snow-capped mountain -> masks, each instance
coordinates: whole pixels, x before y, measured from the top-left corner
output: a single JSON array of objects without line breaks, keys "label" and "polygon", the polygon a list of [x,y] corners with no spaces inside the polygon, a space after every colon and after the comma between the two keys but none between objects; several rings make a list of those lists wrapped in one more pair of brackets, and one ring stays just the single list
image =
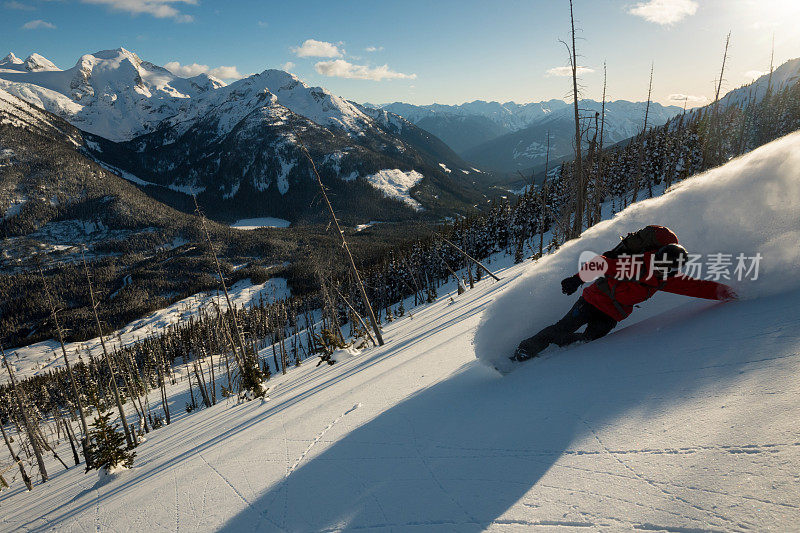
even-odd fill
[{"label": "snow-capped mountain", "polygon": [[141,59],[133,52],[120,48],[83,55],[72,68],[62,71],[40,54],[32,54],[24,63],[10,53],[0,64],[0,88],[56,114],[88,132],[116,142],[125,141],[156,130],[161,126],[187,122],[206,115],[210,109],[225,106],[227,111],[221,127],[228,130],[240,119],[261,103],[265,93],[285,107],[323,126],[331,126],[355,132],[366,126],[371,120],[354,105],[320,87],[309,87],[292,74],[277,70],[269,70],[238,81],[228,86],[222,81],[206,74],[184,79],[162,67]]},{"label": "snow-capped mountain", "polygon": [[18,59],[13,53],[9,53],[0,63],[0,71],[5,70],[13,72],[29,72],[52,71],[59,71],[60,69],[50,61],[39,54],[35,53],[30,55],[25,61]]},{"label": "snow-capped mountain", "polygon": [[458,105],[433,104],[420,106],[399,102],[377,106],[399,115],[416,124],[425,119],[433,117],[468,117],[479,116],[487,118],[499,126],[509,131],[516,131],[553,112],[569,106],[564,100],[553,99],[553,100],[520,104],[513,102],[500,103],[477,100]]},{"label": "snow-capped mountain", "polygon": [[[476,101],[458,105],[435,104],[422,106],[400,103],[387,104],[380,107],[398,114],[442,139],[468,161],[479,166],[505,172],[529,168],[544,162],[546,147],[546,131],[551,131],[551,155],[555,160],[569,154],[574,133],[569,131],[573,112],[571,104],[558,99],[525,104]],[[620,100],[606,103],[605,136],[611,144],[637,135],[643,121],[645,103]],[[670,118],[681,112],[679,107],[651,103],[649,123],[655,126],[663,124]],[[590,117],[600,111],[601,103],[590,100],[581,100],[582,115]]]},{"label": "snow-capped mountain", "polygon": [[123,48],[83,55],[72,68],[62,71],[42,56],[34,54],[23,63],[17,63],[12,53],[0,65],[0,88],[61,117],[85,131],[116,141],[123,141],[155,130],[162,121],[185,112],[191,99],[225,86],[223,82],[205,74],[190,78],[180,78],[164,68],[142,60],[135,54]]},{"label": "snow-capped mountain", "polygon": [[[301,139],[314,156],[323,178],[344,196],[337,200],[346,212],[373,220],[399,219],[421,211],[439,216],[446,211],[463,211],[486,199],[465,178],[473,170],[442,142],[394,114],[357,105],[320,87],[310,87],[294,75],[278,70],[268,70],[228,84],[205,74],[183,79],[164,68],[143,60],[124,48],[83,55],[74,67],[62,71],[37,54],[23,62],[11,54],[0,65],[0,89],[60,116],[87,133],[86,151],[160,198],[158,187],[196,195],[211,215],[223,218],[249,216],[276,216],[293,220],[318,218],[317,209],[309,209],[316,191],[314,177],[299,144]],[[401,180],[402,192],[375,186],[385,174],[424,176],[421,180]],[[356,208],[357,197],[368,205]],[[439,163],[452,170],[444,173]]]}]

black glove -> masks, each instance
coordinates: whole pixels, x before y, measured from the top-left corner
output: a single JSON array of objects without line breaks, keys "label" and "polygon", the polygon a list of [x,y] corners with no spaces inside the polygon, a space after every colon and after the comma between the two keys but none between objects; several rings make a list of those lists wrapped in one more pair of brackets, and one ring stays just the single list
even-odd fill
[{"label": "black glove", "polygon": [[585,283],[580,278],[578,274],[573,275],[573,276],[566,278],[561,281],[562,292],[565,294],[570,295],[576,292],[579,287]]}]

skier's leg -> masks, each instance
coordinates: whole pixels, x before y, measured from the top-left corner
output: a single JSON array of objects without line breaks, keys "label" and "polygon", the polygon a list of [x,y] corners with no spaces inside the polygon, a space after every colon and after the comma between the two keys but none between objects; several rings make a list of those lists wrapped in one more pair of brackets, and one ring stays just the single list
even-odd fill
[{"label": "skier's leg", "polygon": [[582,335],[586,342],[598,339],[606,335],[616,326],[617,322],[616,320],[598,309],[594,309],[590,316],[586,329]]},{"label": "skier's leg", "polygon": [[588,322],[588,318],[586,306],[590,305],[581,297],[573,306],[567,314],[556,323],[543,329],[535,335],[521,342],[515,353],[515,359],[522,360],[534,357],[552,343],[562,346],[573,342],[572,337],[575,331]]}]

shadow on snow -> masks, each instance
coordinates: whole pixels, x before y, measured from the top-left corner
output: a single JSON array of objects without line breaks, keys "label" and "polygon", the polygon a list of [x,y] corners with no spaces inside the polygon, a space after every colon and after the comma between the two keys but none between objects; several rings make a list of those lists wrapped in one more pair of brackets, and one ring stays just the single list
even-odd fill
[{"label": "shadow on snow", "polygon": [[[452,377],[418,393],[355,430],[295,470],[224,525],[224,531],[296,531],[421,526],[481,530],[493,522],[531,490],[563,454],[608,453],[600,429],[633,410],[647,415],[668,409],[697,394],[715,394],[729,388],[763,364],[780,364],[789,352],[796,356],[800,343],[795,327],[799,315],[796,294],[722,306],[695,301],[656,318],[643,321],[589,345],[561,351],[556,357],[533,360],[504,379],[477,363],[467,365]],[[753,420],[739,421],[757,428],[770,422],[753,414]],[[776,318],[767,332],[762,321],[752,319],[766,314]],[[774,373],[765,373],[760,379],[774,379]],[[572,487],[563,487],[567,498]]]}]

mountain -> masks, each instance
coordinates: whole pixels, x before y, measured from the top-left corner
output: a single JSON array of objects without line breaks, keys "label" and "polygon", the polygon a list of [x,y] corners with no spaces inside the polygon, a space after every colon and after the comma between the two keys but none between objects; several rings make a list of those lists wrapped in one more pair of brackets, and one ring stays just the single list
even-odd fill
[{"label": "mountain", "polygon": [[[396,113],[433,133],[447,143],[462,157],[475,166],[505,173],[529,169],[545,162],[547,132],[550,132],[551,161],[556,161],[572,153],[574,138],[574,122],[572,105],[560,99],[526,104],[487,102],[477,101],[456,106],[450,106],[437,104],[422,106],[400,103],[388,104],[380,107]],[[621,101],[606,102],[606,118],[604,142],[610,145],[636,135],[641,129],[646,103]],[[648,123],[657,127],[682,111],[679,107],[651,103]],[[601,103],[590,100],[581,100],[581,115],[590,119],[601,110]]]},{"label": "mountain", "polygon": [[[197,218],[156,199],[150,188],[192,200],[186,195],[163,187],[138,185],[130,174],[110,171],[89,156],[88,148],[101,139],[81,131],[64,120],[0,89],[0,340],[6,347],[28,344],[53,337],[52,323],[43,320],[48,314],[47,302],[41,295],[40,266],[63,300],[62,323],[75,341],[92,334],[87,321],[90,310],[81,260],[84,254],[91,265],[96,291],[102,301],[99,311],[103,323],[114,329],[189,295],[218,287],[215,267],[204,245],[205,237]],[[334,256],[341,248],[339,237],[327,229],[326,224],[244,231],[208,220],[206,224],[229,284],[248,279],[257,284],[274,275],[285,280],[298,297],[313,289],[314,269],[321,257]],[[381,223],[364,232],[343,225],[357,263],[367,269],[401,243],[428,233],[428,229]],[[331,266],[333,275],[341,275],[343,264]],[[388,184],[397,176],[384,172],[381,177]],[[334,203],[342,201],[330,191]],[[381,195],[368,187],[367,193]],[[372,214],[368,204],[363,211]]]},{"label": "mountain", "polygon": [[472,102],[456,105],[435,104],[419,106],[399,102],[377,106],[403,117],[440,138],[458,153],[462,154],[474,147],[504,134],[519,130],[557,110],[569,106],[565,101],[555,100],[525,104],[489,102],[477,100]]},{"label": "mountain", "polygon": [[294,75],[270,69],[227,85],[207,75],[184,79],[122,48],[83,55],[74,67],[64,71],[28,69],[12,58],[0,65],[0,88],[58,115],[86,132],[86,153],[137,184],[154,197],[185,210],[192,202],[187,195],[194,194],[210,216],[230,222],[238,218],[265,216],[285,218],[293,222],[321,221],[325,212],[313,204],[319,189],[300,142],[307,146],[342,218],[347,222],[441,217],[474,210],[474,205],[485,202],[484,192],[466,177],[474,171],[441,141],[392,113],[359,106],[318,87],[309,87]]},{"label": "mountain", "polygon": [[[553,112],[530,126],[515,132],[509,133],[475,147],[464,153],[463,157],[479,166],[499,171],[512,172],[545,164],[547,150],[547,136],[550,132],[550,162],[557,161],[562,158],[571,156],[574,152],[575,123],[572,108]],[[646,107],[646,102],[630,102],[621,100],[605,103],[604,146],[609,146],[637,135],[641,131]],[[651,101],[648,119],[648,126],[657,126],[665,124],[670,118],[680,113],[681,109],[675,106],[663,106]],[[585,127],[590,126],[594,131],[594,122],[593,117],[601,112],[601,103],[590,100],[581,100],[580,107]]]}]

